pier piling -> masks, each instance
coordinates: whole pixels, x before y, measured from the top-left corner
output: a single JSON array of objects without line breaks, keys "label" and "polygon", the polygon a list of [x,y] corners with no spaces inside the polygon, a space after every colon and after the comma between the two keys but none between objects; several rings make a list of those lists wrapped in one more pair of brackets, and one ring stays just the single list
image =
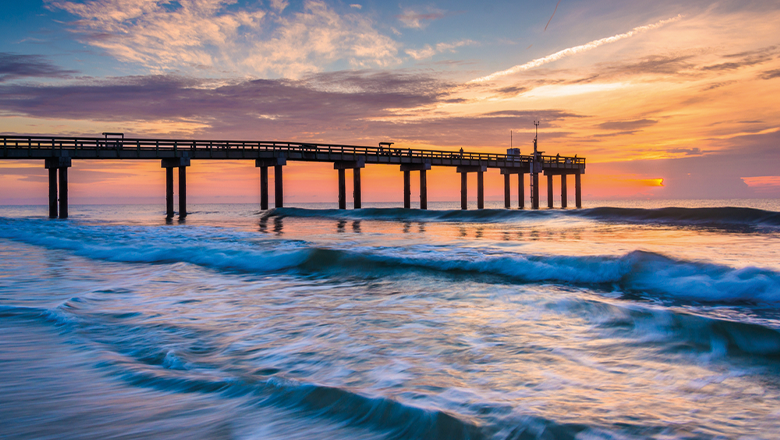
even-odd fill
[{"label": "pier piling", "polygon": [[166,217],[171,219],[174,215],[174,181],[173,168],[179,168],[179,214],[182,218],[186,216],[186,167],[190,166],[190,160],[188,153],[184,152],[181,156],[172,158],[164,158],[161,162],[161,167],[166,169]]},{"label": "pier piling", "polygon": [[68,167],[59,167],[59,218],[64,219],[68,217]]},{"label": "pier piling", "polygon": [[411,200],[410,177],[410,170],[403,170],[404,190],[404,209],[410,209],[411,205]]},{"label": "pier piling", "polygon": [[186,217],[187,213],[186,203],[187,199],[186,180],[186,166],[180,166],[179,169],[179,217],[181,218]]},{"label": "pier piling", "polygon": [[338,168],[338,201],[339,209],[346,209],[346,195],[345,168]]},{"label": "pier piling", "polygon": [[58,217],[58,202],[57,195],[58,197],[57,186],[57,168],[49,168],[48,172],[49,174],[49,218],[54,218]]},{"label": "pier piling", "polygon": [[567,209],[567,175],[565,174],[561,174],[561,208],[565,209],[566,207]]},{"label": "pier piling", "polygon": [[550,209],[554,207],[553,192],[553,175],[551,174],[547,174],[547,200],[548,208],[551,208]]},{"label": "pier piling", "polygon": [[461,176],[461,208],[462,210],[466,210],[468,209],[467,202],[467,173],[462,171]]},{"label": "pier piling", "polygon": [[59,217],[63,219],[68,217],[68,169],[72,164],[71,158],[64,156],[45,159],[45,168],[49,170],[49,218],[55,218]]},{"label": "pier piling", "polygon": [[165,168],[166,172],[166,217],[171,219],[174,215],[174,194],[173,171],[172,167]]},{"label": "pier piling", "polygon": [[582,207],[581,198],[581,174],[582,173],[579,172],[575,173],[575,199],[576,205],[575,205],[578,209]]},{"label": "pier piling", "polygon": [[504,204],[506,209],[509,209],[511,205],[510,194],[510,174],[504,174]]},{"label": "pier piling", "polygon": [[525,190],[524,192],[525,187],[524,184],[525,174],[521,172],[521,173],[518,174],[518,206],[519,210],[524,208],[525,195]]},{"label": "pier piling", "polygon": [[427,210],[427,171],[424,169],[420,169],[420,209]]},{"label": "pier piling", "polygon": [[260,166],[261,176],[261,186],[260,184],[261,190],[261,210],[268,210],[268,166]]},{"label": "pier piling", "polygon": [[477,184],[478,188],[477,189],[478,209],[484,209],[484,172],[480,170],[477,173]]},{"label": "pier piling", "polygon": [[275,208],[282,208],[284,204],[283,201],[283,170],[282,172],[283,165],[279,164],[274,166],[275,189]]},{"label": "pier piling", "polygon": [[353,169],[353,209],[361,209],[362,207],[361,177],[361,168],[357,167]]}]

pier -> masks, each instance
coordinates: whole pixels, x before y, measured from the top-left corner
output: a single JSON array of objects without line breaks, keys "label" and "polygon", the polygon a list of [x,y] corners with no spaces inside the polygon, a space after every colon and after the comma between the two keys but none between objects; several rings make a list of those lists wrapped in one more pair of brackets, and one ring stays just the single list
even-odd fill
[{"label": "pier", "polygon": [[283,169],[290,162],[300,161],[332,163],[338,177],[338,207],[346,210],[346,170],[351,170],[353,178],[353,207],[358,210],[362,206],[361,171],[367,163],[398,166],[404,177],[404,208],[411,209],[411,172],[419,172],[420,186],[420,209],[427,209],[427,171],[435,167],[451,167],[461,174],[461,209],[467,209],[468,174],[477,174],[477,209],[484,209],[484,173],[496,169],[504,176],[504,190],[505,208],[510,208],[512,176],[517,175],[519,208],[525,208],[525,179],[528,174],[531,208],[539,209],[539,173],[547,176],[547,207],[553,208],[553,177],[560,176],[561,208],[567,208],[567,176],[574,175],[575,207],[581,208],[581,176],[585,171],[585,158],[544,155],[536,150],[536,139],[533,155],[520,155],[519,150],[511,149],[505,154],[399,148],[394,148],[392,143],[382,142],[377,147],[295,142],[124,138],[123,133],[104,133],[103,137],[2,136],[2,160],[43,160],[45,168],[49,170],[49,217],[68,218],[68,170],[74,160],[159,160],[166,173],[166,213],[168,217],[174,217],[174,169],[178,168],[179,214],[183,218],[187,213],[186,170],[193,160],[254,160],[259,171],[261,192],[260,205],[263,210],[269,207],[268,188],[269,168],[273,168],[275,183],[274,207],[284,207]]}]

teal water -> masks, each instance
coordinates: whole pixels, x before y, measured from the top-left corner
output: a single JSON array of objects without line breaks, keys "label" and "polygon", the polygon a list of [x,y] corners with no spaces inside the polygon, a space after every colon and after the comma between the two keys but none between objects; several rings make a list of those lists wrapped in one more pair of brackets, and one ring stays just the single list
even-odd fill
[{"label": "teal water", "polygon": [[58,438],[179,438],[272,439],[276,438],[491,439],[776,438],[780,421],[780,202],[762,201],[602,202],[583,210],[508,210],[461,211],[449,203],[432,204],[429,211],[405,210],[379,204],[362,210],[337,211],[324,204],[260,211],[253,205],[193,205],[187,220],[166,222],[159,206],[72,206],[70,220],[47,220],[45,207],[0,207],[0,437],[25,439]]}]

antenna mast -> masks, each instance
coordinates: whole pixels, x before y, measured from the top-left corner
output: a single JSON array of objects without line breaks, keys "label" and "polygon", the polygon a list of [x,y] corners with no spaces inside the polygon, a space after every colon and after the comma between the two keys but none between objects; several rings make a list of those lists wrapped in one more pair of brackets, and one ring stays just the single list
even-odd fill
[{"label": "antenna mast", "polygon": [[536,156],[537,151],[538,133],[538,126],[540,122],[541,121],[534,121],[534,124],[536,128],[535,130],[536,130],[534,142],[534,153]]}]

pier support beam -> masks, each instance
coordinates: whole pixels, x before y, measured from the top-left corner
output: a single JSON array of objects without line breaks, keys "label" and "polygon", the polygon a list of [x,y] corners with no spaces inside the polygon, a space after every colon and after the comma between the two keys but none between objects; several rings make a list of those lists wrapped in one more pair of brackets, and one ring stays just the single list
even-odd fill
[{"label": "pier support beam", "polygon": [[411,199],[410,176],[410,170],[403,170],[404,192],[404,209],[410,209],[411,203]]},{"label": "pier support beam", "polygon": [[547,178],[547,200],[548,208],[553,208],[554,206],[553,193],[553,175],[548,173]]},{"label": "pier support beam", "polygon": [[467,202],[467,186],[468,181],[467,177],[467,173],[463,172],[465,173],[461,173],[461,208],[462,210],[466,210],[468,209]]},{"label": "pier support beam", "polygon": [[275,158],[259,159],[255,159],[255,167],[260,168],[261,206],[261,210],[267,210],[269,206],[268,203],[268,167],[274,167],[275,189],[275,207],[279,208],[283,207],[283,179],[282,168],[286,163],[286,157],[273,157]]},{"label": "pier support beam", "polygon": [[510,186],[510,174],[504,174],[504,199],[505,209],[509,209],[511,205]]},{"label": "pier support beam", "polygon": [[261,182],[260,186],[261,190],[261,210],[268,210],[268,166],[260,166],[261,176]]},{"label": "pier support beam", "polygon": [[575,196],[576,208],[580,208],[582,207],[581,200],[581,173],[577,172],[579,173],[575,173]]},{"label": "pier support beam", "polygon": [[166,218],[172,218],[174,215],[174,181],[173,168],[179,168],[179,214],[180,218],[186,217],[186,167],[190,166],[190,158],[186,153],[180,157],[162,159],[161,163],[161,167],[166,169]]},{"label": "pier support beam", "polygon": [[341,168],[338,171],[338,205],[339,209],[346,209],[346,190],[345,173],[345,169]]},{"label": "pier support beam", "polygon": [[284,206],[283,197],[283,165],[274,165],[275,190],[275,208],[281,208]]},{"label": "pier support beam", "polygon": [[58,216],[57,181],[57,168],[49,168],[48,173],[49,171],[49,218],[55,218]]},{"label": "pier support beam", "polygon": [[49,158],[45,160],[45,168],[49,170],[49,217],[54,218],[58,217],[64,219],[68,217],[68,169],[72,164],[71,158],[64,156],[60,157]]},{"label": "pier support beam", "polygon": [[423,168],[420,172],[420,209],[427,210],[427,171]]},{"label": "pier support beam", "polygon": [[362,202],[361,179],[361,168],[353,168],[353,209],[362,209]]},{"label": "pier support beam", "polygon": [[484,171],[478,171],[477,174],[478,191],[477,193],[478,205],[478,209],[484,209]]},{"label": "pier support beam", "polygon": [[339,209],[346,209],[346,170],[351,169],[353,173],[353,207],[359,210],[362,206],[362,201],[361,178],[360,169],[365,167],[365,157],[361,156],[356,161],[338,161],[334,162],[334,169],[338,170],[339,200]]},{"label": "pier support beam", "polygon": [[59,170],[59,218],[64,219],[68,217],[68,167],[60,167]]},{"label": "pier support beam", "polygon": [[515,174],[518,175],[518,206],[520,209],[524,208],[525,191],[524,182],[524,177],[529,168],[528,164],[524,166],[500,168],[501,175],[504,175],[504,192],[505,208],[509,209],[511,206],[511,175]]},{"label": "pier support beam", "polygon": [[166,170],[166,217],[171,219],[174,215],[174,185],[173,168],[169,167],[164,170]]},{"label": "pier support beam", "polygon": [[186,217],[187,213],[186,203],[187,199],[186,180],[186,166],[180,166],[179,169],[179,217],[181,218]]},{"label": "pier support beam", "polygon": [[525,188],[524,184],[525,174],[523,173],[518,173],[518,209],[524,209],[525,193]]},{"label": "pier support beam", "polygon": [[531,173],[531,182],[532,190],[531,199],[532,209],[539,209],[539,173]]},{"label": "pier support beam", "polygon": [[465,210],[468,208],[467,203],[467,173],[474,172],[478,173],[478,209],[484,209],[484,196],[483,173],[487,171],[487,166],[483,165],[464,165],[456,167],[456,172],[461,173],[461,209]]},{"label": "pier support beam", "polygon": [[567,175],[565,174],[561,174],[561,208],[565,209],[566,207],[567,209]]},{"label": "pier support beam", "polygon": [[427,170],[431,170],[431,166],[429,162],[423,162],[425,163],[409,164],[401,164],[400,169],[404,174],[404,207],[407,209],[411,208],[411,171],[420,171],[420,209],[427,209]]}]

